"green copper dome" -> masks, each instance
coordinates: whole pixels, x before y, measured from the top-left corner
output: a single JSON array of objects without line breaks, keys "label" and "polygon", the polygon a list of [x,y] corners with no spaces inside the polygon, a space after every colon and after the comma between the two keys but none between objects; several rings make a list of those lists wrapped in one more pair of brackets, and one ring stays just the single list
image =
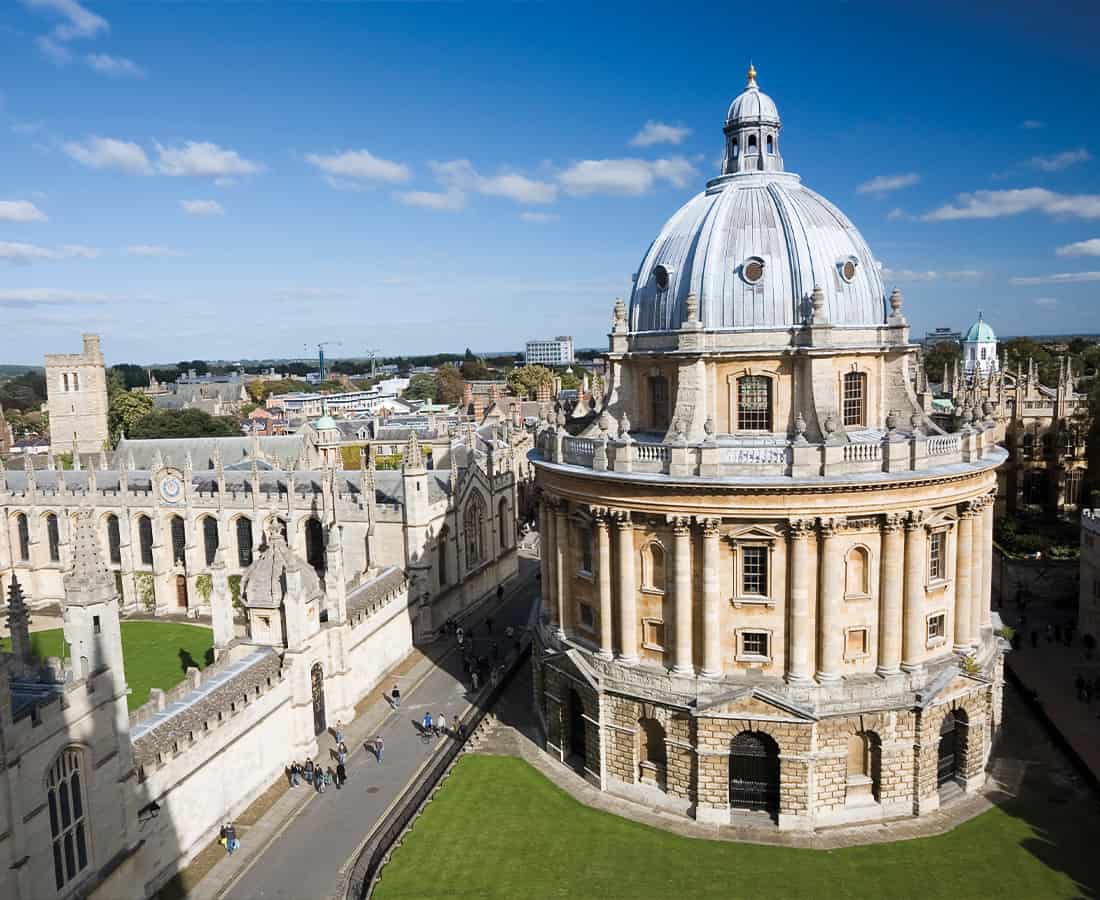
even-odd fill
[{"label": "green copper dome", "polygon": [[967,332],[963,340],[966,342],[995,342],[997,339],[993,329],[985,322],[980,312],[979,318],[970,328]]}]

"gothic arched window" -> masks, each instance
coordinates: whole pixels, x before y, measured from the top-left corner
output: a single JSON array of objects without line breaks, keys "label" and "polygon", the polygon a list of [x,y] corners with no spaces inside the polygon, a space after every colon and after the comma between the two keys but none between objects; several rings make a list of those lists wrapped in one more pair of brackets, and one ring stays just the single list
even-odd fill
[{"label": "gothic arched window", "polygon": [[16,528],[18,543],[19,560],[24,562],[29,561],[30,551],[29,524],[25,514],[20,513],[16,517]]},{"label": "gothic arched window", "polygon": [[119,519],[115,514],[109,514],[107,520],[108,556],[111,564],[117,565],[121,565],[121,544]]},{"label": "gothic arched window", "polygon": [[152,524],[149,516],[141,515],[138,519],[138,529],[141,564],[145,566],[153,566],[153,539]]},{"label": "gothic arched window", "polygon": [[203,536],[206,566],[213,566],[218,547],[220,542],[219,537],[217,520],[213,516],[208,516],[203,518]]},{"label": "gothic arched window", "polygon": [[86,799],[82,774],[82,752],[75,747],[63,751],[50,769],[47,782],[47,797],[49,812],[56,889],[61,890],[89,866],[88,827],[86,820]]},{"label": "gothic arched window", "polygon": [[464,513],[463,523],[466,554],[466,568],[471,568],[482,562],[485,558],[485,546],[484,533],[485,511],[484,501],[479,493],[475,493],[471,496]]},{"label": "gothic arched window", "polygon": [[239,567],[246,568],[253,563],[253,540],[251,520],[243,515],[236,520],[236,536]]},{"label": "gothic arched window", "polygon": [[173,563],[181,566],[186,564],[186,530],[183,518],[179,516],[173,516],[170,523],[171,529],[172,552],[173,556]]},{"label": "gothic arched window", "polygon": [[46,524],[50,562],[55,563],[60,563],[60,541],[58,520],[56,515],[51,513],[46,516]]}]

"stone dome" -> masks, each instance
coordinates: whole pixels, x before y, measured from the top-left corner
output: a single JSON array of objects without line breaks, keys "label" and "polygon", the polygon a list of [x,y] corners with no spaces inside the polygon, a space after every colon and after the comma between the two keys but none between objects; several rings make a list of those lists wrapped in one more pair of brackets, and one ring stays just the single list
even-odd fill
[{"label": "stone dome", "polygon": [[280,531],[276,530],[268,536],[266,546],[259,552],[253,563],[243,574],[240,587],[242,602],[247,608],[263,608],[278,609],[283,605],[287,592],[286,570],[292,566],[297,568],[300,574],[302,589],[302,598],[308,601],[321,595],[323,591],[320,580],[315,570],[292,551]]},{"label": "stone dome", "polygon": [[784,172],[778,145],[780,123],[774,102],[756,86],[755,70],[750,67],[748,88],[732,103],[726,125],[727,149],[723,172],[669,219],[649,248],[637,272],[630,303],[629,328],[635,332],[679,330],[685,317],[685,298],[692,292],[699,298],[699,321],[706,330],[779,330],[803,325],[811,311],[810,296],[816,286],[823,290],[825,320],[836,326],[873,327],[886,323],[885,294],[878,267],[862,235],[837,207],[804,185],[796,174]]}]

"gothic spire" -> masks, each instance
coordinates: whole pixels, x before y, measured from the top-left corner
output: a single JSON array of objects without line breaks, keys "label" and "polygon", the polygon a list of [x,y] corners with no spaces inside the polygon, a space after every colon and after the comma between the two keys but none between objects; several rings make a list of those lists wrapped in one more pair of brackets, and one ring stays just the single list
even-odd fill
[{"label": "gothic spire", "polygon": [[107,602],[118,597],[114,578],[103,561],[92,513],[89,509],[81,509],[75,517],[71,538],[72,554],[72,568],[64,575],[65,605],[84,605],[90,603]]},{"label": "gothic spire", "polygon": [[32,656],[29,627],[30,623],[30,614],[25,602],[22,589],[14,572],[9,586],[7,608],[7,623],[11,637],[12,652],[18,660],[26,662],[30,660]]}]

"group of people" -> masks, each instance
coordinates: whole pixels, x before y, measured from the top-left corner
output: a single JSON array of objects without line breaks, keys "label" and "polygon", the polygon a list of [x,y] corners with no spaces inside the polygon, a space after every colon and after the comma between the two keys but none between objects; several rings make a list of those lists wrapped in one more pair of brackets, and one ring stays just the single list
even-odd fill
[{"label": "group of people", "polygon": [[288,769],[289,780],[292,787],[298,786],[303,780],[318,792],[323,794],[327,787],[335,785],[336,789],[341,789],[347,780],[347,771],[346,767],[347,751],[346,745],[340,744],[336,752],[338,761],[335,768],[331,766],[325,767],[308,758],[304,764],[299,764],[296,760],[291,763]]}]

